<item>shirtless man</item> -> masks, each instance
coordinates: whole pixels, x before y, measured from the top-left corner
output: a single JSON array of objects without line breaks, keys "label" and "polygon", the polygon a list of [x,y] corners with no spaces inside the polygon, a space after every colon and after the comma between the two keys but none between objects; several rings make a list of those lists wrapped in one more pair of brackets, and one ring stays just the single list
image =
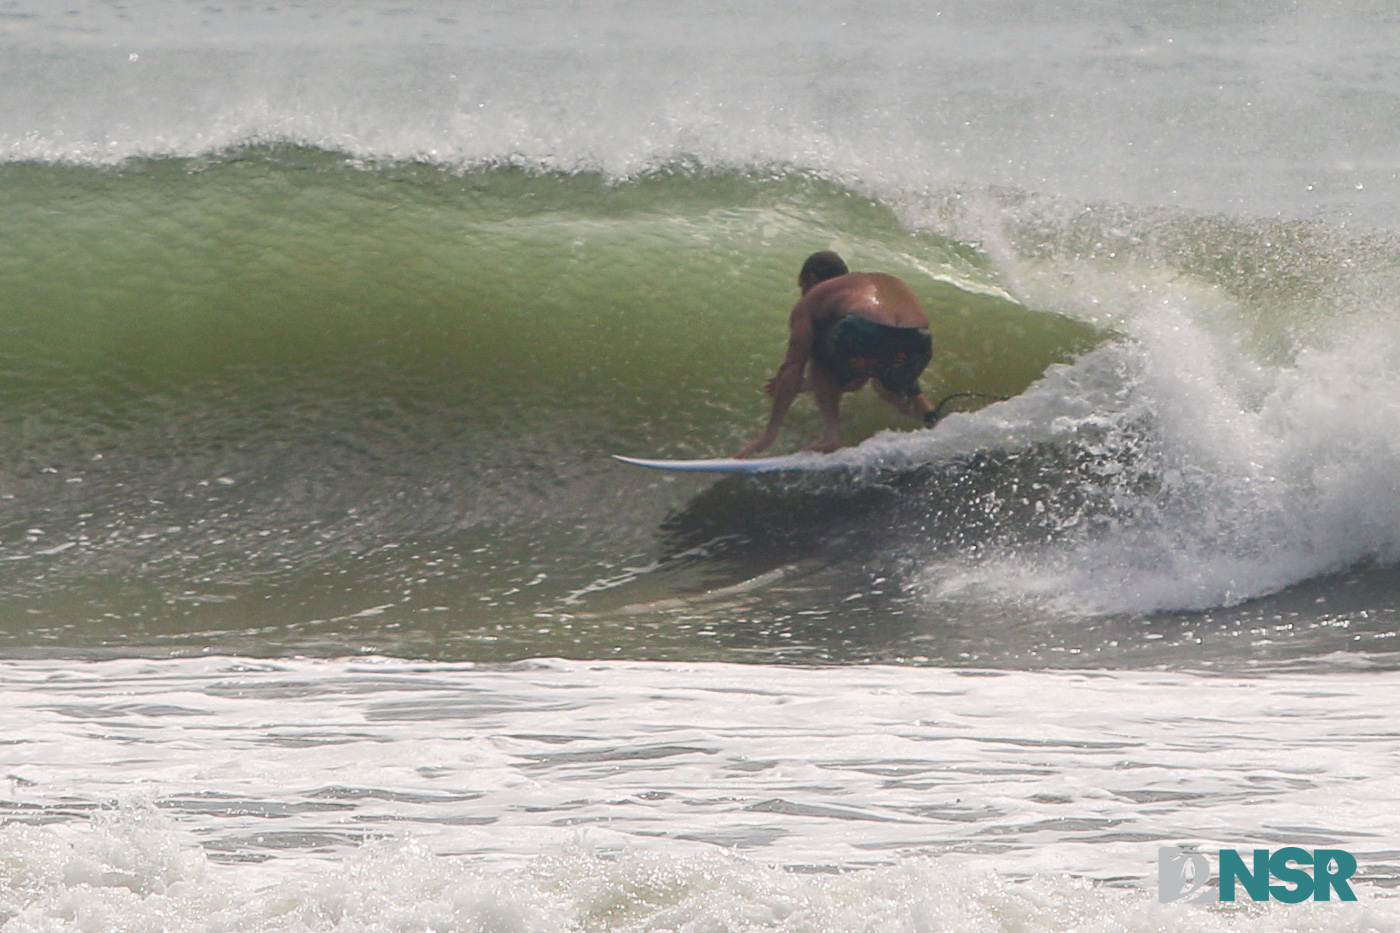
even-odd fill
[{"label": "shirtless man", "polygon": [[797,395],[810,386],[823,421],[822,435],[809,449],[826,453],[841,447],[839,409],[841,393],[857,391],[873,378],[875,391],[904,415],[926,421],[934,408],[919,389],[917,379],[932,358],[927,319],[916,296],[902,280],[889,274],[851,272],[835,252],[823,251],[808,257],[797,279],[802,296],[791,311],[788,351],[776,375],[763,388],[773,399],[766,429],[752,442],[734,456],[749,458],[767,449],[777,438],[780,426]]}]

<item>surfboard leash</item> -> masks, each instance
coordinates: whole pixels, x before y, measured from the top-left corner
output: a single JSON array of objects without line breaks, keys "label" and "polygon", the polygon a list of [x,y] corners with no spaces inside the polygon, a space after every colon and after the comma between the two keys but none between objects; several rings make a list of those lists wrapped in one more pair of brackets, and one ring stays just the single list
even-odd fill
[{"label": "surfboard leash", "polygon": [[932,427],[950,412],[944,412],[944,408],[952,401],[962,398],[978,398],[993,401],[1007,401],[1008,397],[976,392],[957,392],[949,395],[940,400],[923,418],[923,422],[926,427]]}]

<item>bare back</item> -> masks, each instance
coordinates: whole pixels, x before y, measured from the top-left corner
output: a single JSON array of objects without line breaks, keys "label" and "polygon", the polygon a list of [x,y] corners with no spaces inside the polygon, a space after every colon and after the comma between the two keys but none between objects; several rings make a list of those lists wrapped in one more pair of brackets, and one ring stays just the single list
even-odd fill
[{"label": "bare back", "polygon": [[798,304],[806,306],[815,333],[820,334],[847,315],[854,315],[882,324],[901,327],[927,327],[929,322],[916,295],[901,279],[889,274],[854,272],[824,281],[811,288]]}]

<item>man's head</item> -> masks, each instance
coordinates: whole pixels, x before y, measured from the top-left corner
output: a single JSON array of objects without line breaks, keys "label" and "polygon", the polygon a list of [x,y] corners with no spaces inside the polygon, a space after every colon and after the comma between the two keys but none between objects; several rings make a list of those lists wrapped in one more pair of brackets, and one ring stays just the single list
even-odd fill
[{"label": "man's head", "polygon": [[798,282],[800,290],[804,294],[820,282],[847,274],[849,270],[846,264],[838,254],[832,251],[826,250],[814,253],[807,258],[801,269]]}]

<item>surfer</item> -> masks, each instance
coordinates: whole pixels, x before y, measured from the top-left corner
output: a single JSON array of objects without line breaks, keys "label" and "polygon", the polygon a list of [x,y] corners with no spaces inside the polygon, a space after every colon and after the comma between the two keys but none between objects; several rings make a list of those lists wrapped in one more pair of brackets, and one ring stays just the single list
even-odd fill
[{"label": "surfer", "polygon": [[872,380],[875,391],[904,415],[929,422],[934,408],[918,387],[918,378],[931,359],[932,346],[927,318],[914,292],[900,279],[890,274],[851,272],[840,256],[828,250],[808,256],[797,279],[802,296],[791,310],[788,351],[779,369],[763,388],[773,398],[767,425],[758,437],[734,456],[749,458],[771,446],[790,407],[800,391],[812,390],[822,419],[822,436],[808,449],[831,453],[841,446],[839,411],[841,393],[857,391]]}]

